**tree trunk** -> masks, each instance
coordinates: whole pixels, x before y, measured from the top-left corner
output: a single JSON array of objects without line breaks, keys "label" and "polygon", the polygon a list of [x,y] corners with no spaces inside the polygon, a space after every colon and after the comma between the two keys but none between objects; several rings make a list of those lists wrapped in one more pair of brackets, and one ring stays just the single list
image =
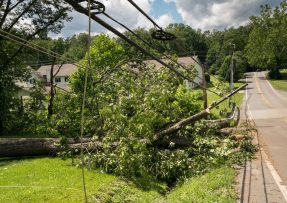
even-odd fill
[{"label": "tree trunk", "polygon": [[0,115],[0,135],[3,135],[4,131],[4,127],[2,118],[1,117]]},{"label": "tree trunk", "polygon": [[194,115],[179,122],[166,129],[162,131],[161,131],[154,136],[154,141],[159,140],[165,137],[165,136],[173,133],[190,124],[203,118],[204,118],[210,114],[209,108],[204,110]]},{"label": "tree trunk", "polygon": [[[245,84],[235,90],[231,93],[225,96],[216,102],[211,104],[208,108],[190,117],[180,121],[174,124],[166,129],[159,132],[155,134],[153,143],[154,142],[156,142],[158,140],[162,139],[166,136],[170,135],[185,127],[190,124],[195,122],[206,117],[210,114],[210,110],[214,108],[230,97],[236,93],[240,90],[247,86],[249,84]],[[220,126],[225,127],[230,123],[230,119],[227,119],[227,120],[219,123]]]},{"label": "tree trunk", "polygon": [[56,60],[56,58],[54,58],[53,61],[50,71],[50,97],[48,107],[48,114],[47,116],[49,120],[53,114],[53,103],[55,94],[54,89],[54,72],[53,74],[54,67]]},{"label": "tree trunk", "polygon": [[[60,138],[0,138],[0,157],[6,157],[29,156],[35,156],[48,155],[52,156],[63,150],[58,144],[60,143]],[[84,149],[90,151],[95,150],[101,146],[99,142],[90,142],[90,139],[84,139],[83,144]],[[75,152],[77,151],[80,152],[81,144],[76,141],[69,139],[65,149],[69,149]]]}]

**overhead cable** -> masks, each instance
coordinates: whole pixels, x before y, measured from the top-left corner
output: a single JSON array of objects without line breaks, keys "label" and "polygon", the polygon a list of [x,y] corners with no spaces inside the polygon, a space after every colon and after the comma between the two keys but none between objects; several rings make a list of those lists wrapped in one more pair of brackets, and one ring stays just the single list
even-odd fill
[{"label": "overhead cable", "polygon": [[132,1],[134,0],[126,0],[131,4],[140,12],[154,24],[152,25],[155,25],[158,29],[162,30],[162,29],[153,19],[140,8],[137,4]]},{"label": "overhead cable", "polygon": [[[147,45],[151,47],[155,50],[157,51],[157,48],[147,41],[140,36],[132,30],[126,26],[122,23],[115,19],[105,12],[101,13],[104,15],[121,26],[124,28],[137,38],[143,42]],[[175,60],[171,58],[171,57],[164,53],[160,54],[162,55],[173,62],[177,65],[184,69],[185,70],[190,73],[192,73],[191,70],[190,70],[186,67]],[[196,75],[199,79],[203,79],[200,76]]]},{"label": "overhead cable", "polygon": [[152,33],[152,37],[155,39],[165,41],[172,40],[176,39],[175,35],[171,33],[169,33],[165,31],[146,13],[135,3],[134,4],[133,0],[128,0],[130,4],[131,4],[141,13],[148,19],[150,20],[157,29]]},{"label": "overhead cable", "polygon": [[[98,23],[104,27],[109,30],[113,33],[127,42],[132,45],[143,53],[155,60],[172,71],[179,76],[185,79],[189,82],[198,86],[202,88],[204,88],[208,91],[218,94],[218,93],[215,92],[204,87],[196,82],[195,82],[185,75],[178,71],[173,67],[155,56],[143,48],[127,37],[123,34],[107,23],[97,16],[95,15],[91,15],[91,18]],[[78,3],[76,0],[64,0],[68,3],[77,11],[88,16],[89,14],[88,10],[79,4]]]},{"label": "overhead cable", "polygon": [[15,42],[23,46],[25,46],[40,52],[56,58],[59,59],[69,62],[76,63],[76,61],[67,57],[63,56],[58,53],[47,49],[35,44],[31,43],[28,41],[15,35],[5,31],[1,29],[0,30],[0,36],[1,36],[5,38]]}]

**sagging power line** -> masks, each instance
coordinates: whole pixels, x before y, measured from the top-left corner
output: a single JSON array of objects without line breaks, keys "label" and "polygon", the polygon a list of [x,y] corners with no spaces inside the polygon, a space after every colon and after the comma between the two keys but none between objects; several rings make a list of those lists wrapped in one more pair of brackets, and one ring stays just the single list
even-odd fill
[{"label": "sagging power line", "polygon": [[[146,55],[158,62],[172,71],[177,75],[181,77],[191,83],[201,88],[204,88],[208,91],[213,93],[218,94],[217,92],[211,90],[204,87],[200,84],[196,82],[195,82],[185,75],[177,70],[172,66],[168,64],[151,53],[147,51],[147,50],[140,46],[136,43],[120,32],[112,26],[100,18],[96,15],[91,15],[91,18],[98,23],[107,29],[133,46]],[[79,3],[78,1],[74,0],[64,0],[69,4],[77,11],[88,16],[89,14],[88,10],[80,4]]]},{"label": "sagging power line", "polygon": [[[101,13],[110,19],[124,28],[138,39],[144,43],[145,44],[149,46],[153,49],[157,51],[157,48],[147,41],[145,40],[140,36],[132,30],[126,26],[122,23],[117,20],[105,12]],[[171,57],[164,53],[161,53],[161,55],[165,57],[171,61],[185,70],[190,73],[193,73],[188,68],[183,65],[179,63],[175,60],[171,58]],[[194,77],[198,77],[199,79],[203,79],[199,76],[197,75]]]},{"label": "sagging power line", "polygon": [[141,13],[154,25],[155,29],[156,30],[152,33],[152,37],[158,40],[166,41],[169,40],[173,40],[177,37],[171,33],[169,33],[165,31],[147,14],[135,3],[134,4],[133,0],[129,0],[127,1],[131,4]]},{"label": "sagging power line", "polygon": [[19,37],[18,36],[5,31],[1,29],[0,30],[0,36],[5,38],[18,44],[32,49],[34,50],[42,53],[57,59],[72,63],[77,66],[79,66],[77,63],[77,61],[72,59],[65,56],[63,56],[58,53],[42,47],[38,45],[31,43],[28,41]]}]

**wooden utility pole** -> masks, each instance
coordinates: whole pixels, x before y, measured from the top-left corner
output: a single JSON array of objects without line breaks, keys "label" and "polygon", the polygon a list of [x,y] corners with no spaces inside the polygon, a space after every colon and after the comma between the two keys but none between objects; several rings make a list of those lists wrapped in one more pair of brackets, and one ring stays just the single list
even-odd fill
[{"label": "wooden utility pole", "polygon": [[[230,88],[229,92],[231,93],[233,91],[234,87],[234,56],[235,44],[230,44],[231,46],[231,56],[230,71]],[[231,106],[231,102],[232,98],[231,96],[229,99],[229,106]]]},{"label": "wooden utility pole", "polygon": [[234,88],[234,56],[235,44],[231,44],[232,47],[231,48],[232,52],[231,50],[231,57],[230,72],[230,92],[232,92]]}]

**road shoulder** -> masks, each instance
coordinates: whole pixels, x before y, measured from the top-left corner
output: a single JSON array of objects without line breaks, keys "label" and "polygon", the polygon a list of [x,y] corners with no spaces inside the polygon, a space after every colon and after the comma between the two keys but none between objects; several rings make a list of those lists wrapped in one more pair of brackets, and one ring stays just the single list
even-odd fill
[{"label": "road shoulder", "polygon": [[[238,196],[238,202],[243,203],[248,202],[256,202],[260,203],[265,202],[270,202],[283,203],[287,202],[287,198],[285,193],[284,186],[280,186],[280,178],[276,177],[276,172],[263,149],[260,140],[260,136],[257,131],[253,131],[252,135],[253,137],[253,143],[257,145],[259,150],[256,154],[256,158],[252,160],[247,161],[241,166],[236,167],[238,173],[236,183],[236,188]],[[245,102],[241,107],[241,123],[246,122],[250,123],[250,127],[254,127],[248,115],[248,107]]]}]

